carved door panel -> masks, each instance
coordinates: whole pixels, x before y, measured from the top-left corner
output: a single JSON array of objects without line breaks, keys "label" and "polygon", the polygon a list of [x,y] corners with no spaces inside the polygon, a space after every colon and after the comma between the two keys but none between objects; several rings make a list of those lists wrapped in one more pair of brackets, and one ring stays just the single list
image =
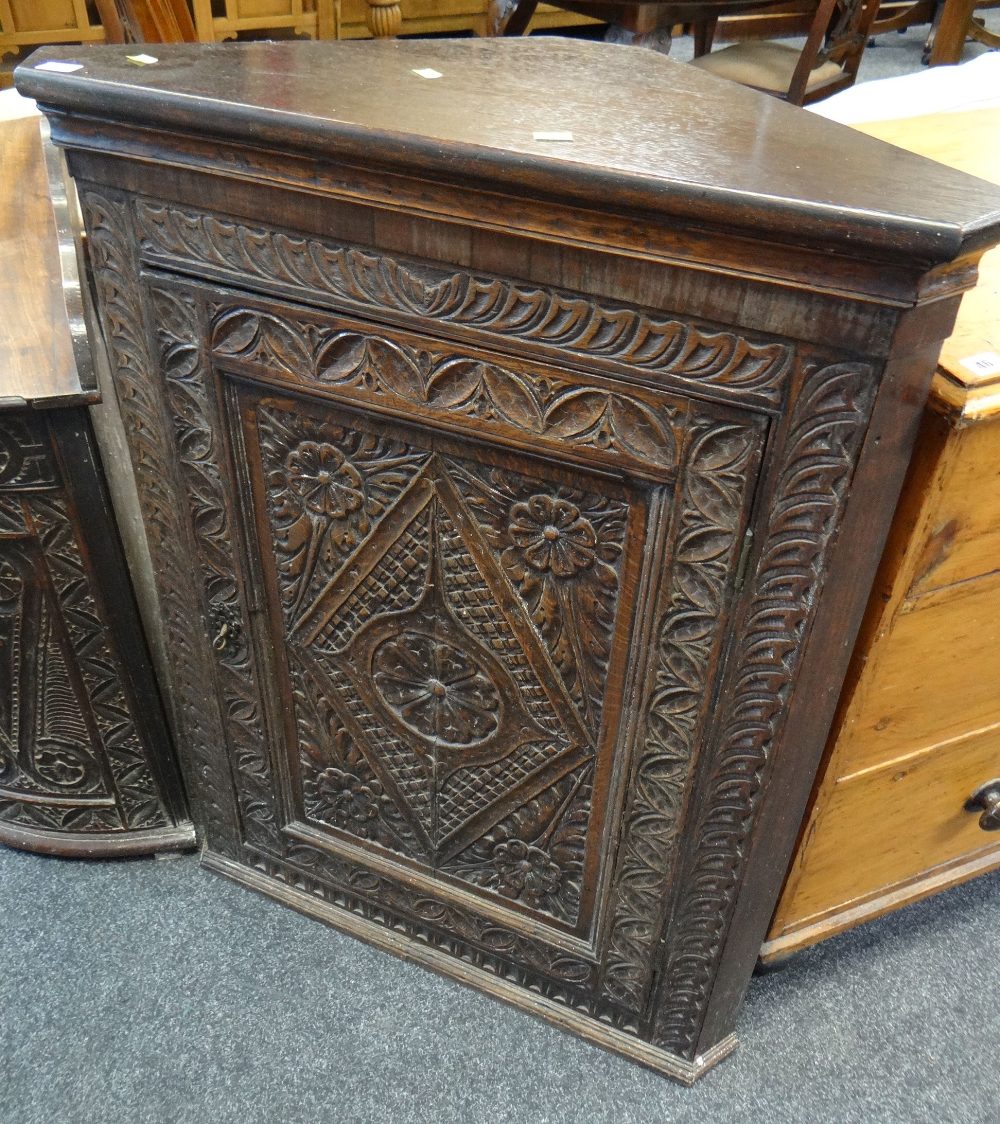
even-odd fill
[{"label": "carved door panel", "polygon": [[646,502],[617,484],[471,448],[453,439],[381,426],[369,419],[267,396],[242,401],[251,463],[260,462],[262,483],[258,520],[271,580],[280,600],[281,635],[297,726],[289,732],[294,813],[302,823],[375,844],[438,874],[576,930],[586,930],[599,868],[600,810],[593,800],[594,787],[605,792],[627,664],[611,656],[628,644]]},{"label": "carved door panel", "polygon": [[464,343],[150,273],[145,295],[189,518],[186,534],[200,561],[202,609],[211,631],[219,716],[233,770],[241,838],[233,841],[217,800],[209,841],[220,853],[321,893],[334,903],[633,1029],[645,1017],[685,797],[707,721],[767,429],[763,415]]},{"label": "carved door panel", "polygon": [[90,703],[80,685],[58,609],[48,590],[41,559],[26,540],[0,539],[0,685],[0,782],[1,818],[63,830],[104,830],[121,827],[114,794],[100,755],[95,753],[87,718]]}]

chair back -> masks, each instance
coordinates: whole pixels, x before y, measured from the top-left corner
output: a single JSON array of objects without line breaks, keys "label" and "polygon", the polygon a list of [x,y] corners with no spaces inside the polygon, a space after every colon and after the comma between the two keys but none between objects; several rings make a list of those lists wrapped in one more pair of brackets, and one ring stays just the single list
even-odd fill
[{"label": "chair back", "polygon": [[197,37],[192,16],[186,0],[94,0],[105,31],[108,42],[142,43],[197,42]]},{"label": "chair back", "polygon": [[[824,97],[854,84],[871,27],[877,14],[880,0],[820,0],[803,50],[793,75],[786,100],[798,105]],[[832,62],[840,68],[842,75],[806,92],[811,72],[826,62]]]}]

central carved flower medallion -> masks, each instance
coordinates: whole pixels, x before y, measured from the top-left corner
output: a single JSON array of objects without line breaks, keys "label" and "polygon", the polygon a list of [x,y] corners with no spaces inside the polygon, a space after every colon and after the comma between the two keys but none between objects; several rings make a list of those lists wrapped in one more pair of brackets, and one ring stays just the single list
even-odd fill
[{"label": "central carved flower medallion", "polygon": [[379,643],[372,656],[372,679],[384,703],[408,728],[424,738],[457,747],[479,745],[496,732],[500,721],[500,693],[477,658],[468,651],[421,631],[408,629]]}]

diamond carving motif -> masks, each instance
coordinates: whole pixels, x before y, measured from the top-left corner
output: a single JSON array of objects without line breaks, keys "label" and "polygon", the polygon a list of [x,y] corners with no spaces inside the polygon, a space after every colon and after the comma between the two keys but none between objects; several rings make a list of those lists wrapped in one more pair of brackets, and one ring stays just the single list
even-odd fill
[{"label": "diamond carving motif", "polygon": [[[317,418],[267,399],[256,406],[256,426],[268,488],[266,497],[299,727],[303,806],[308,820],[381,845],[530,909],[576,921],[590,817],[590,778],[598,751],[592,693],[579,691],[580,682],[596,687],[615,621],[627,509],[622,502],[504,470],[482,468],[464,457],[422,452],[400,441],[340,426],[329,416]],[[584,624],[572,607],[593,584],[607,613]],[[325,698],[330,713],[317,714],[316,694]],[[555,614],[559,625],[546,628],[542,618]]]}]

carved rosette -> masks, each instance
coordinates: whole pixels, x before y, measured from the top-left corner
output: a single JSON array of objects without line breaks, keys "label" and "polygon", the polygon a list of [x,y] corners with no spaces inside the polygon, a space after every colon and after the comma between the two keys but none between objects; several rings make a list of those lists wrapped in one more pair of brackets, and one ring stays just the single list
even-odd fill
[{"label": "carved rosette", "polygon": [[544,639],[552,660],[593,738],[599,735],[614,628],[628,509],[626,503],[565,486],[541,491],[527,487],[499,470],[480,470],[458,463],[452,465],[452,476],[484,536],[525,605],[536,628]]},{"label": "carved rosette", "polygon": [[324,586],[340,571],[348,558],[377,525],[428,458],[428,454],[386,438],[323,423],[275,408],[261,407],[259,433],[267,474],[267,501],[276,539],[283,609],[290,628]]}]

